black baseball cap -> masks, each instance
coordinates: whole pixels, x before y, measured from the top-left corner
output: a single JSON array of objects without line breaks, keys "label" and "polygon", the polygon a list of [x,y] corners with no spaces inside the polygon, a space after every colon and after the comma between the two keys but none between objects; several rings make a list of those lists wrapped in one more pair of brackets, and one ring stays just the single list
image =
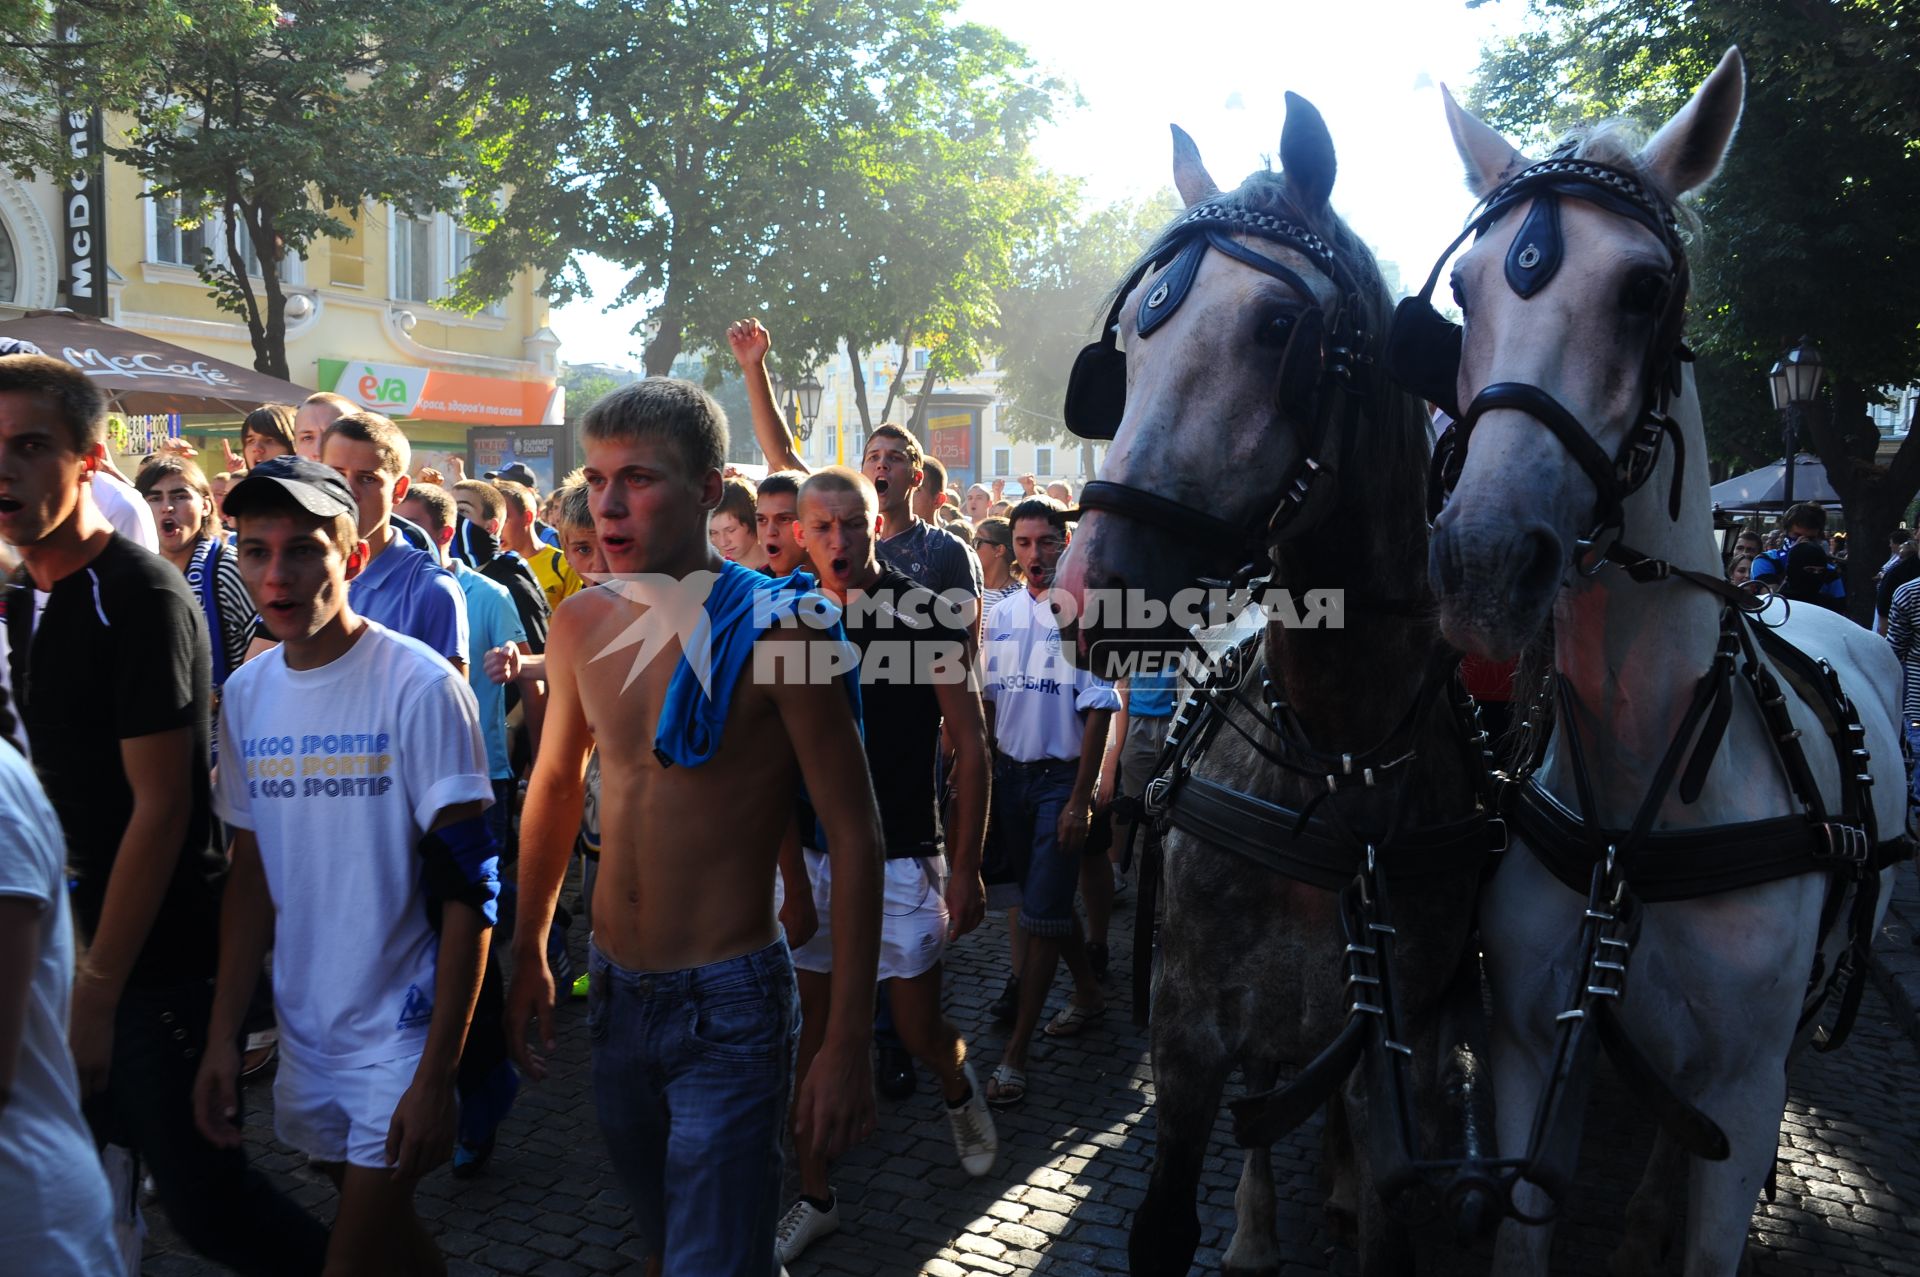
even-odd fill
[{"label": "black baseball cap", "polygon": [[224,513],[235,519],[249,508],[282,493],[291,497],[300,508],[318,517],[331,518],[343,514],[357,514],[357,507],[345,480],[331,467],[296,456],[288,455],[271,458],[254,467],[244,478],[230,489],[224,503]]},{"label": "black baseball cap", "polygon": [[488,480],[501,479],[522,484],[530,488],[537,489],[536,477],[530,467],[520,462],[514,462],[497,471],[487,471],[484,476]]}]

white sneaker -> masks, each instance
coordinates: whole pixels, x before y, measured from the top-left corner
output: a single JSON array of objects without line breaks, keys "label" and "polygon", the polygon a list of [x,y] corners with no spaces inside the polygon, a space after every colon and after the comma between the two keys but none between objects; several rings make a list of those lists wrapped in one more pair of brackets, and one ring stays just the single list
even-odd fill
[{"label": "white sneaker", "polygon": [[962,1068],[971,1092],[970,1098],[958,1110],[947,1106],[946,1111],[960,1164],[969,1175],[976,1178],[986,1175],[992,1170],[997,1156],[998,1144],[997,1130],[990,1110],[970,1062],[964,1062]]},{"label": "white sneaker", "polygon": [[823,1212],[805,1200],[797,1200],[779,1222],[776,1232],[776,1255],[783,1265],[794,1260],[815,1241],[840,1229],[840,1220],[837,1197],[831,1208]]}]

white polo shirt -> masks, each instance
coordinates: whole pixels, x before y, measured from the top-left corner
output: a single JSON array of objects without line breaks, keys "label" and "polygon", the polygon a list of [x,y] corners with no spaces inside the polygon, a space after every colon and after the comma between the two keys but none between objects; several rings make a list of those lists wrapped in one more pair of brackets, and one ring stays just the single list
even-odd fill
[{"label": "white polo shirt", "polygon": [[994,726],[997,750],[1018,761],[1077,760],[1082,752],[1086,712],[1120,709],[1120,700],[1113,685],[1073,666],[1062,651],[1061,637],[1050,605],[1023,587],[997,602],[987,614],[984,695],[994,706]]}]

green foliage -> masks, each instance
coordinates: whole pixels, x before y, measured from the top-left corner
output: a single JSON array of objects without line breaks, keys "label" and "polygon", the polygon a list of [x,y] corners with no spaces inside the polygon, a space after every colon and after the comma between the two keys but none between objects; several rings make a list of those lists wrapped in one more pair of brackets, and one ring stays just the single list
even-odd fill
[{"label": "green foliage", "polygon": [[[513,38],[518,18],[534,0],[449,5],[439,0],[300,0],[280,5],[253,0],[174,0],[131,25],[145,40],[113,81],[107,104],[128,108],[133,121],[124,138],[108,138],[108,151],[146,176],[154,196],[177,196],[188,225],[220,215],[229,232],[199,268],[218,304],[246,320],[260,370],[287,377],[282,260],[302,255],[317,238],[351,236],[350,211],[389,202],[417,211],[477,206],[498,217],[483,188],[468,195],[479,158],[472,129],[491,83],[472,70]],[[73,17],[84,47],[118,49],[130,28],[124,6],[96,3],[77,7]],[[247,278],[246,240],[259,251],[260,287]]]},{"label": "green foliage", "polygon": [[633,267],[621,300],[648,298],[646,368],[664,373],[683,347],[719,351],[727,323],[749,313],[766,321],[789,368],[812,366],[849,339],[858,349],[917,331],[950,376],[976,366],[1015,241],[1048,216],[1051,186],[1034,171],[1025,143],[1059,92],[1032,72],[1022,51],[994,31],[953,21],[953,0],[866,6],[779,0],[753,6],[675,4],[660,0],[589,0],[548,10],[549,24],[527,41],[549,50],[550,75],[499,79],[523,87],[511,107],[482,120],[478,135],[496,185],[513,190],[511,225],[487,239],[467,282],[484,291],[524,259],[547,271],[549,294],[564,301],[585,289],[573,256],[584,249]]},{"label": "green foliage", "polygon": [[1067,375],[1080,348],[1095,338],[1113,288],[1122,282],[1122,273],[1181,207],[1170,188],[1149,198],[1113,204],[1026,246],[1015,266],[1017,278],[999,297],[1000,323],[995,336],[1004,375],[999,387],[1009,411],[1006,432],[1015,439],[1045,443],[1070,438],[1061,416]]},{"label": "green foliage", "polygon": [[[1694,201],[1703,228],[1690,249],[1694,288],[1690,334],[1701,356],[1700,381],[1711,446],[1725,461],[1746,466],[1779,456],[1779,421],[1766,392],[1765,373],[1778,352],[1806,333],[1819,341],[1836,387],[1853,386],[1855,398],[1920,378],[1920,226],[1910,214],[1920,196],[1919,121],[1909,89],[1915,34],[1900,2],[1801,0],[1530,0],[1535,29],[1485,52],[1473,105],[1486,119],[1536,149],[1561,130],[1620,117],[1654,128],[1680,108],[1729,44],[1739,44],[1750,63],[1745,114],[1724,170]],[[1849,423],[1845,431],[1851,454],[1870,456],[1876,440]]]},{"label": "green foliage", "polygon": [[623,382],[605,374],[585,372],[577,368],[563,367],[558,378],[559,383],[567,390],[566,410],[569,420],[576,420],[596,402],[619,387]]}]

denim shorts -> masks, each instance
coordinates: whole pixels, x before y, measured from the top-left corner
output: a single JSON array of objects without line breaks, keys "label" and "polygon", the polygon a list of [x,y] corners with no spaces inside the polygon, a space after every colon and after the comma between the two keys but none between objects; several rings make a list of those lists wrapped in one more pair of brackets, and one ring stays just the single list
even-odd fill
[{"label": "denim shorts", "polygon": [[993,818],[1010,853],[1023,862],[1019,923],[1023,930],[1037,936],[1062,939],[1072,932],[1081,858],[1061,847],[1056,837],[1059,817],[1070,796],[1079,765],[1074,760],[1051,760],[1027,764],[996,754],[992,796]]},{"label": "denim shorts", "polygon": [[701,967],[673,972],[633,971],[614,964],[597,946],[590,946],[589,1024],[596,1109],[612,1162],[630,1197],[639,1235],[651,1254],[663,1257],[665,1277],[772,1277],[780,1271],[773,1245],[780,1204],[782,1154],[801,1017],[793,969],[784,937],[756,952]]}]

